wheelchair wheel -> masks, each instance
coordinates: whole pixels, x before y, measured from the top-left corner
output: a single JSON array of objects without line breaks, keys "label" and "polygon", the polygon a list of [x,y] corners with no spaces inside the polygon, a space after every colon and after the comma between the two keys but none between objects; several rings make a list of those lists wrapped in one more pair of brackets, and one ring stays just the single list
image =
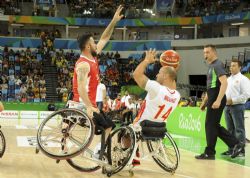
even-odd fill
[{"label": "wheelchair wheel", "polygon": [[5,137],[4,136],[1,130],[0,131],[0,159],[2,157],[5,151],[6,145]]},{"label": "wheelchair wheel", "polygon": [[162,140],[152,141],[148,140],[147,143],[148,148],[150,152],[154,152],[156,153],[152,156],[155,162],[163,169],[168,172],[173,173],[174,173],[178,166],[180,160],[180,156],[178,148],[176,144],[168,132]]},{"label": "wheelchair wheel", "polygon": [[75,109],[63,109],[53,113],[44,120],[41,124],[38,130],[37,136],[37,140],[39,148],[44,154],[54,159],[60,160],[63,159],[68,159],[78,155],[88,147],[92,140],[94,135],[94,128],[92,120],[89,119],[86,114],[79,110]]},{"label": "wheelchair wheel", "polygon": [[81,172],[93,172],[101,168],[93,159],[97,159],[95,158],[93,158],[94,153],[93,152],[90,148],[87,148],[86,150],[76,157],[69,159],[66,160],[70,166],[77,170]]},{"label": "wheelchair wheel", "polygon": [[120,171],[127,165],[131,158],[133,154],[136,142],[136,137],[134,132],[132,128],[130,127],[121,127],[111,133],[111,137],[109,141],[108,150],[108,160],[110,165],[112,165],[112,168],[111,173],[114,174],[119,172]]}]

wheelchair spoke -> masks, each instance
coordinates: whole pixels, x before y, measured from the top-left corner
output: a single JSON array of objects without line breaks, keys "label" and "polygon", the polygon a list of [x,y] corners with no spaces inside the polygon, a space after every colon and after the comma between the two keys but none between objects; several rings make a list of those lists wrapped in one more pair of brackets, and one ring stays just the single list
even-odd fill
[{"label": "wheelchair spoke", "polygon": [[[86,131],[84,130],[85,131],[81,130],[74,130],[74,133],[70,133],[71,136],[76,138],[82,141],[87,139],[85,138],[89,136],[89,132],[88,130],[86,135],[85,136]],[[85,134],[82,134],[83,133]]]},{"label": "wheelchair spoke", "polygon": [[83,153],[84,154],[85,153],[86,154],[87,153],[91,155],[95,154],[94,153],[91,149],[87,148]]},{"label": "wheelchair spoke", "polygon": [[57,126],[58,127],[50,126],[52,125],[47,125],[43,128],[46,128],[46,130],[51,130],[56,131],[56,130],[60,131],[61,129],[61,128]]},{"label": "wheelchair spoke", "polygon": [[160,152],[163,157],[159,157],[162,158],[163,158],[163,161],[164,159],[167,163],[167,164],[171,165],[172,163],[169,159],[167,154],[166,153],[163,145],[161,143],[160,146]]},{"label": "wheelchair spoke", "polygon": [[[60,144],[62,143],[58,140],[50,140],[51,142],[49,143],[56,143]],[[47,146],[48,145],[47,141],[41,141],[41,145]]]},{"label": "wheelchair spoke", "polygon": [[[54,137],[50,135],[49,135],[43,139],[42,138],[42,142],[51,141],[53,140],[54,142],[58,142],[61,143],[60,139],[62,138],[61,132],[60,135],[58,133],[56,137],[55,135]],[[54,139],[55,139],[56,140],[54,140]],[[58,139],[60,140],[57,140]]]},{"label": "wheelchair spoke", "polygon": [[55,159],[69,159],[81,153],[81,152],[86,146],[88,144],[92,141],[94,133],[93,126],[93,122],[81,111],[76,109],[70,108],[66,108],[61,110],[56,111],[43,120],[38,130],[37,137],[38,141],[38,145],[44,154]]},{"label": "wheelchair spoke", "polygon": [[48,131],[45,131],[47,132],[42,135],[44,138],[46,136],[47,137],[53,134],[61,134],[61,131],[57,130],[59,131],[52,130]]},{"label": "wheelchair spoke", "polygon": [[82,143],[71,136],[70,135],[69,140],[74,143],[78,146],[80,147],[82,144]]}]

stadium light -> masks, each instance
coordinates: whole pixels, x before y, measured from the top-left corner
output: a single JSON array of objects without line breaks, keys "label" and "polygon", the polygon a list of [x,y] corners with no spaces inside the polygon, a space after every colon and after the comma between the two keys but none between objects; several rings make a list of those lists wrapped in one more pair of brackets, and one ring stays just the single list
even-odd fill
[{"label": "stadium light", "polygon": [[245,23],[242,22],[238,22],[240,23],[231,23],[232,27],[233,26],[243,25]]},{"label": "stadium light", "polygon": [[74,29],[81,28],[79,26],[69,26],[68,28]]},{"label": "stadium light", "polygon": [[10,25],[13,26],[19,27],[24,26],[23,24],[17,24],[14,23]]}]

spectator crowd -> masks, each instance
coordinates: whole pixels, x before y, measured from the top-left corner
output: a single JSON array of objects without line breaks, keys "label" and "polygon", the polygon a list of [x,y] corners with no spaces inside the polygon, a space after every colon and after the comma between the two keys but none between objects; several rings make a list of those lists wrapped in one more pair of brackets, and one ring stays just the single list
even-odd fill
[{"label": "spectator crowd", "polygon": [[[101,79],[104,84],[107,88],[107,95],[113,98],[120,92],[121,86],[131,84],[135,84],[132,78],[132,73],[139,61],[132,58],[130,58],[127,60],[122,60],[120,55],[118,52],[114,53],[102,53],[98,55],[98,59]],[[74,71],[74,66],[75,62],[79,59],[80,54],[73,51],[66,52],[61,49],[58,51],[51,53],[51,64],[55,66],[57,71],[58,75],[57,93],[59,97],[59,100],[64,101],[67,99],[68,92],[70,92],[72,88],[72,79]]]},{"label": "spectator crowd", "polygon": [[192,17],[197,16],[207,16],[219,14],[224,14],[233,13],[239,6],[241,2],[240,0],[188,0],[187,6],[186,7],[184,16]]},{"label": "spectator crowd", "polygon": [[1,0],[0,3],[0,15],[19,15],[21,14],[21,10],[19,5],[19,1],[13,0]]},{"label": "spectator crowd", "polygon": [[147,14],[147,13],[144,9],[148,7],[151,8],[153,7],[154,1],[150,0],[146,1],[142,4],[140,0],[130,0],[126,1],[122,0],[72,0],[69,5],[70,10],[71,12],[71,16],[76,17],[84,17],[105,18],[112,18],[113,15],[118,5],[122,4],[124,7],[124,13],[126,17],[126,18],[130,18],[149,17],[150,14]]},{"label": "spectator crowd", "polygon": [[42,68],[43,64],[42,55],[43,57],[43,48],[39,48],[35,51],[31,51],[29,47],[25,50],[20,50],[14,51],[5,46],[0,57],[0,71],[1,75],[0,80],[1,101],[9,101],[32,102],[42,102],[46,101],[46,93],[45,80]]}]

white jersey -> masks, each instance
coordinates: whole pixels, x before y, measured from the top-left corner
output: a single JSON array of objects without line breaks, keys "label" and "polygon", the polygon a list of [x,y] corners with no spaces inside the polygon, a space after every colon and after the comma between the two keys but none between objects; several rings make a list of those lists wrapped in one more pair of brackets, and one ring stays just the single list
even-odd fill
[{"label": "white jersey", "polygon": [[137,124],[144,120],[149,120],[157,122],[165,122],[170,114],[172,113],[177,106],[180,99],[180,95],[178,91],[176,90],[172,90],[166,87],[161,85],[157,82],[156,81],[148,80],[145,89],[148,93],[143,104],[142,103],[141,109],[134,123]]},{"label": "white jersey", "polygon": [[99,83],[97,87],[96,98],[96,102],[103,102],[103,92],[106,91],[106,88],[104,84],[103,83]]},{"label": "white jersey", "polygon": [[132,97],[130,95],[126,95],[128,96],[124,95],[121,100],[121,103],[124,103],[127,108],[129,105],[129,101],[128,100]]}]

